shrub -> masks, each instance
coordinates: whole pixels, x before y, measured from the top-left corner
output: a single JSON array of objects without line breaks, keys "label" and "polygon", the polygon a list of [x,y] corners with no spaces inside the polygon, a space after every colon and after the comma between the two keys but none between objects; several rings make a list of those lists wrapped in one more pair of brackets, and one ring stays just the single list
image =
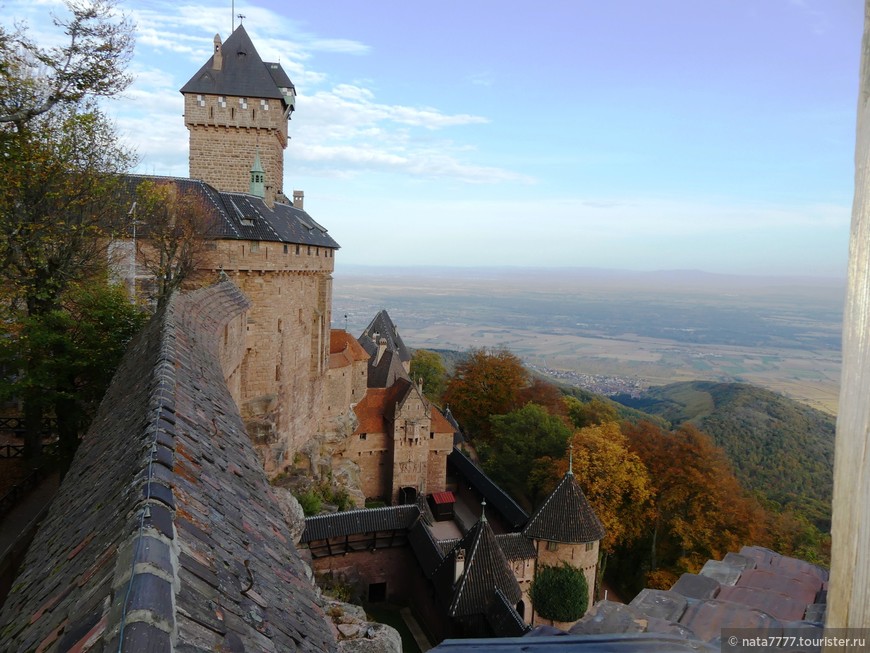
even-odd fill
[{"label": "shrub", "polygon": [[298,494],[296,497],[300,504],[306,517],[318,514],[322,508],[322,498],[316,491],[311,490]]},{"label": "shrub", "polygon": [[566,622],[572,622],[577,620],[585,614],[588,604],[588,584],[583,571],[564,562],[559,566],[541,566],[530,589],[530,596],[535,609],[541,617],[555,621]]}]

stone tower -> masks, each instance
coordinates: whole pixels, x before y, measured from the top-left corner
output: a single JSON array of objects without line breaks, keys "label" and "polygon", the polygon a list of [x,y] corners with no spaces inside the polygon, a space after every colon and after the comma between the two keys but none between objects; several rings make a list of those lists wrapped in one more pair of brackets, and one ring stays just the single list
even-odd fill
[{"label": "stone tower", "polygon": [[203,180],[220,191],[248,193],[251,181],[251,167],[259,153],[264,175],[264,198],[269,206],[276,201],[286,201],[283,194],[283,153],[288,141],[288,121],[294,109],[295,88],[280,64],[262,61],[244,27],[240,25],[222,44],[219,34],[214,37],[214,54],[183,87],[185,124],[189,131],[189,155],[190,177]]}]

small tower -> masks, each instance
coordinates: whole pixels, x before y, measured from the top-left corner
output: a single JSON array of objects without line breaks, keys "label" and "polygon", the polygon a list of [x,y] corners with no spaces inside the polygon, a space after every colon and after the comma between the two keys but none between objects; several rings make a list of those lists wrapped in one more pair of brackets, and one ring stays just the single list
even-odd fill
[{"label": "small tower", "polygon": [[285,201],[282,191],[284,169],[283,154],[288,142],[288,121],[295,108],[295,87],[279,63],[262,61],[244,27],[240,25],[222,44],[219,34],[215,36],[213,55],[181,89],[185,106],[185,124],[189,131],[189,149],[190,177],[203,180],[221,191],[248,192],[251,186],[250,162],[258,155],[261,160],[264,189],[261,195],[269,205],[276,201]]},{"label": "small tower", "polygon": [[589,607],[593,602],[600,540],[605,536],[605,531],[600,521],[586,498],[573,473],[573,452],[571,450],[569,468],[558,485],[528,522],[523,531],[524,536],[535,541],[538,565],[555,566],[565,562],[584,571],[589,589]]}]

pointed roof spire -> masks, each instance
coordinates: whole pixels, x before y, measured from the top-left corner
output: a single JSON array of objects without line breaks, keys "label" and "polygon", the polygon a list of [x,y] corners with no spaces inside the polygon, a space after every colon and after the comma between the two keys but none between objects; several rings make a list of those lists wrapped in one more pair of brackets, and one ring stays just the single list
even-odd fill
[{"label": "pointed roof spire", "polygon": [[572,475],[573,477],[573,444],[572,442],[569,446],[569,467],[567,473],[568,475]]},{"label": "pointed roof spire", "polygon": [[486,501],[484,497],[481,502],[481,514],[480,521],[482,522],[486,522],[485,507],[486,509]]},{"label": "pointed roof spire", "polygon": [[522,533],[528,538],[575,544],[601,540],[605,535],[605,530],[585,496],[571,471],[569,471],[529,521]]}]

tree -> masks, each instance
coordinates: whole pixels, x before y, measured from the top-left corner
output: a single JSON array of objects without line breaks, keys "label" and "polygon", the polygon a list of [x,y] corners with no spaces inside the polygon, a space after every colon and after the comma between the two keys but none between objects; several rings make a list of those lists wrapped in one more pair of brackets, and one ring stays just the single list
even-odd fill
[{"label": "tree", "polygon": [[559,417],[550,415],[544,408],[535,404],[528,405],[504,415],[491,415],[492,431],[490,442],[480,449],[484,470],[498,483],[510,491],[524,503],[535,505],[546,489],[541,482],[548,474],[541,474],[541,469],[550,470],[553,460],[563,456],[571,431]]},{"label": "tree", "polygon": [[562,622],[575,622],[584,615],[588,606],[588,583],[582,570],[563,562],[560,566],[550,566],[542,565],[538,570],[530,588],[530,596],[535,611],[543,618]]},{"label": "tree", "polygon": [[64,468],[71,462],[81,434],[86,430],[111,380],[130,339],[142,327],[145,317],[139,308],[131,304],[121,286],[109,286],[103,277],[72,286],[56,310],[25,317],[18,323],[8,319],[3,321],[6,330],[0,339],[0,361],[5,369],[21,372],[0,378],[0,395],[9,397],[33,394],[37,396],[42,410],[53,411],[57,422],[61,463]]},{"label": "tree", "polygon": [[649,471],[654,499],[654,517],[649,538],[649,569],[654,572],[662,567],[676,574],[687,571],[696,572],[707,559],[720,559],[726,552],[738,550],[742,545],[764,540],[766,516],[759,503],[748,496],[733,474],[723,451],[705,434],[687,423],[672,433],[664,432],[650,421],[636,424],[625,423],[623,428],[631,450],[637,453]]},{"label": "tree", "polygon": [[[132,158],[117,142],[110,126],[99,111],[92,106],[76,105],[44,113],[30,120],[28,128],[20,131],[0,128],[0,177],[5,181],[0,187],[0,280],[8,293],[11,306],[26,318],[39,319],[60,308],[62,295],[72,283],[92,278],[107,265],[106,241],[119,219],[116,199],[120,172],[125,169]],[[34,457],[39,451],[43,404],[37,387],[26,388],[23,396],[26,430],[25,449],[27,457]],[[23,362],[25,369],[40,363],[25,356]]]},{"label": "tree", "polygon": [[528,375],[520,360],[506,349],[490,350],[473,348],[457,366],[454,375],[450,378],[443,396],[444,402],[448,405],[470,439],[488,440],[491,432],[490,415],[502,415],[520,407],[519,392],[527,383]]},{"label": "tree", "polygon": [[518,400],[520,405],[524,405],[528,403],[533,403],[544,407],[550,414],[562,416],[566,415],[566,410],[564,402],[564,396],[557,386],[540,378],[536,377],[532,379],[530,384],[520,389],[518,395]]},{"label": "tree", "polygon": [[617,409],[613,404],[598,398],[594,398],[585,403],[574,397],[566,396],[563,400],[567,411],[567,415],[576,428],[581,428],[603,424],[610,422],[616,422],[618,419]]},{"label": "tree", "polygon": [[0,123],[12,123],[20,132],[35,118],[61,105],[76,105],[88,97],[113,96],[126,88],[132,80],[125,70],[133,51],[133,26],[124,16],[116,14],[113,0],[67,0],[66,6],[71,15],[67,18],[52,17],[54,24],[64,30],[66,42],[60,46],[44,48],[35,43],[20,26],[11,33],[0,27]]},{"label": "tree", "polygon": [[164,306],[173,292],[189,279],[201,264],[205,248],[205,239],[213,234],[215,226],[201,196],[191,192],[186,192],[170,181],[164,182],[143,181],[137,186],[134,216],[135,220],[142,223],[141,238],[136,241],[137,257],[155,281],[154,299],[158,310]]},{"label": "tree", "polygon": [[[114,231],[118,217],[116,195],[118,173],[126,170],[133,157],[119,145],[111,126],[92,101],[96,96],[113,95],[130,82],[123,70],[132,50],[132,25],[115,15],[111,0],[69,1],[70,19],[55,19],[68,35],[64,46],[44,49],[33,42],[20,25],[13,33],[0,28],[0,176],[0,275],[17,323],[48,322],[48,316],[61,308],[61,298],[71,283],[91,278],[106,262],[105,237]],[[45,403],[37,385],[22,390],[25,418],[25,455],[31,459],[40,453],[40,432]],[[22,363],[25,373],[39,366],[39,351],[23,352]]]},{"label": "tree", "polygon": [[[652,491],[649,473],[638,455],[629,449],[628,443],[617,422],[608,422],[594,426],[589,426],[575,432],[571,439],[574,476],[603,525],[607,534],[601,544],[601,550],[612,554],[618,547],[627,545],[642,535],[650,517]],[[567,469],[567,461],[563,458],[559,467],[561,474]]]},{"label": "tree", "polygon": [[446,370],[440,355],[434,352],[423,349],[414,350],[410,364],[410,376],[416,382],[422,378],[424,395],[433,402],[440,403],[441,396],[446,386]]}]

